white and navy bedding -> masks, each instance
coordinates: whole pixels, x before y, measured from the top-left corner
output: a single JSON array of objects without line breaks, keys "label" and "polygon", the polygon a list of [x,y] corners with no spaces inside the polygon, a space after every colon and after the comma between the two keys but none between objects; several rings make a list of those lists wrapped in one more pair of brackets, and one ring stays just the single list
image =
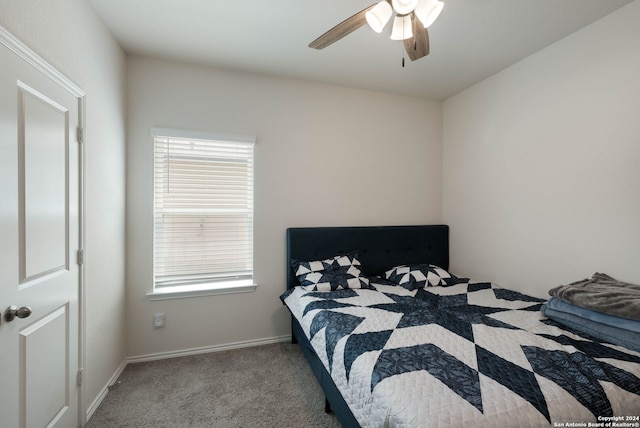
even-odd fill
[{"label": "white and navy bedding", "polygon": [[504,426],[535,427],[574,422],[582,423],[604,421],[608,416],[640,416],[640,353],[621,346],[589,338],[546,318],[540,311],[544,300],[531,297],[484,282],[475,282],[421,266],[388,273],[390,281],[380,278],[354,288],[330,285],[335,278],[292,288],[281,297],[308,338],[314,350],[361,427],[445,427],[460,426],[489,427]]}]

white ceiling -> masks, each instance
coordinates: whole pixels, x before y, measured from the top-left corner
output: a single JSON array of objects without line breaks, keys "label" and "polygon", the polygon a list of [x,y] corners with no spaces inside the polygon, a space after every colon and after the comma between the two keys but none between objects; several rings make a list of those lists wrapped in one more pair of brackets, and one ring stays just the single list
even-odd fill
[{"label": "white ceiling", "polygon": [[429,29],[431,54],[412,63],[407,57],[405,68],[401,66],[403,43],[389,40],[390,24],[381,35],[365,26],[323,50],[317,50],[306,47],[310,42],[336,24],[372,4],[377,0],[252,0],[247,1],[197,0],[89,0],[110,30],[128,53],[171,59],[242,71],[420,96],[432,99],[445,99],[566,36],[633,0],[445,0],[445,7],[440,17]]}]

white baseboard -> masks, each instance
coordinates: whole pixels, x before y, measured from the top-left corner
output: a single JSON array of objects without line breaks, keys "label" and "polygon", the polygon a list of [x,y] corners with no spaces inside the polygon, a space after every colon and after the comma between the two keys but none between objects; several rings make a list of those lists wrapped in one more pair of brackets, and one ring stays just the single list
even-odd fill
[{"label": "white baseboard", "polygon": [[291,341],[291,335],[284,336],[277,336],[269,338],[258,339],[211,346],[184,350],[164,352],[131,357],[127,357],[118,368],[96,399],[92,403],[87,410],[86,415],[86,420],[88,421],[100,405],[108,393],[111,386],[115,384],[122,373],[128,364],[133,363],[145,362],[193,355],[237,349]]},{"label": "white baseboard", "polygon": [[92,403],[89,407],[86,412],[86,421],[88,422],[91,417],[100,405],[104,399],[107,395],[111,386],[117,382],[117,380],[127,366],[128,362],[126,358],[121,364],[116,371],[111,377],[105,386],[100,393]]},{"label": "white baseboard", "polygon": [[290,335],[280,336],[232,343],[184,350],[157,353],[130,357],[127,360],[128,363],[132,363],[145,362],[157,360],[187,356],[221,351],[244,348],[283,342],[287,341],[291,339]]}]

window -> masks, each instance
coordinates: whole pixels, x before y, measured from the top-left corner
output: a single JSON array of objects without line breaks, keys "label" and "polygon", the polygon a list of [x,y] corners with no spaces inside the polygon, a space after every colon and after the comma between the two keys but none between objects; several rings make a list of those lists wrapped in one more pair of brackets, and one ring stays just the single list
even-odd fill
[{"label": "window", "polygon": [[251,290],[240,289],[236,291],[253,291],[253,281],[253,150],[255,138],[220,135],[154,128],[152,132],[154,139],[154,293],[183,292],[223,289],[228,290],[239,287],[252,286]]}]

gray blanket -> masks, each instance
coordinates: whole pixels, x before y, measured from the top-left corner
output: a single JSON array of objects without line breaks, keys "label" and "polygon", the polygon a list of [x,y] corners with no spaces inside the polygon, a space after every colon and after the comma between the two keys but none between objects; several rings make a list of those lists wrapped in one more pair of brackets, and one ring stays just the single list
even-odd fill
[{"label": "gray blanket", "polygon": [[640,285],[631,284],[618,281],[605,274],[600,273],[596,273],[589,278],[557,287],[550,290],[549,294],[566,302],[589,309],[612,315],[636,320],[640,320]]}]

